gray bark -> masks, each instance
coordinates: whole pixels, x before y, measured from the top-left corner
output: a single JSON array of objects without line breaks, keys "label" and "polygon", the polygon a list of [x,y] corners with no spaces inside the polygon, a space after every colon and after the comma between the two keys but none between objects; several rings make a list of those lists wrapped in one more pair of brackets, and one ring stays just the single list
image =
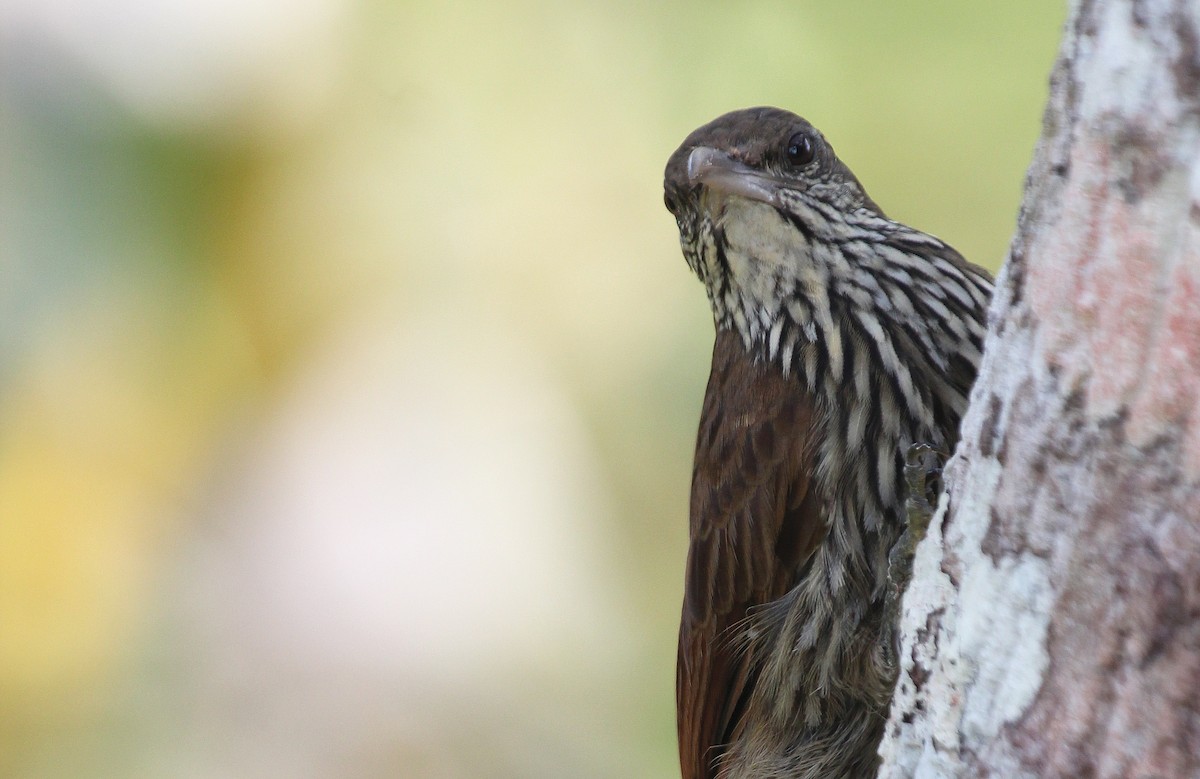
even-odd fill
[{"label": "gray bark", "polygon": [[1073,4],[1052,80],[1043,134],[1031,166],[1018,230],[997,285],[988,344],[957,454],[946,469],[947,491],[915,560],[913,580],[904,602],[901,677],[883,746],[882,777],[1200,777],[1200,6],[1185,0],[1085,0]]}]

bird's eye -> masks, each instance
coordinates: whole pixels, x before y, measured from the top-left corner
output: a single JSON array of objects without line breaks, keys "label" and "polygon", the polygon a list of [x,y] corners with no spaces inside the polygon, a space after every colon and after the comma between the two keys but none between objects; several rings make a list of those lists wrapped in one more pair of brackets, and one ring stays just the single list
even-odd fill
[{"label": "bird's eye", "polygon": [[674,199],[669,192],[664,192],[664,203],[666,208],[669,212],[674,213],[676,209],[676,204]]},{"label": "bird's eye", "polygon": [[806,132],[797,132],[789,138],[785,151],[785,155],[789,163],[796,166],[802,166],[812,162],[815,156],[815,147],[811,138]]}]

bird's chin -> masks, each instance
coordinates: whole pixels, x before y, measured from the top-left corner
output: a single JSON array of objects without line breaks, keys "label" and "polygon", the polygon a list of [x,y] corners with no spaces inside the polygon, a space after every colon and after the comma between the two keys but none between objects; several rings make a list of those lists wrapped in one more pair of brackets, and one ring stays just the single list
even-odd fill
[{"label": "bird's chin", "polygon": [[687,172],[689,181],[693,186],[702,185],[712,193],[729,196],[738,196],[775,206],[779,205],[780,181],[739,162],[725,153],[713,148],[700,146],[693,149],[688,157]]}]

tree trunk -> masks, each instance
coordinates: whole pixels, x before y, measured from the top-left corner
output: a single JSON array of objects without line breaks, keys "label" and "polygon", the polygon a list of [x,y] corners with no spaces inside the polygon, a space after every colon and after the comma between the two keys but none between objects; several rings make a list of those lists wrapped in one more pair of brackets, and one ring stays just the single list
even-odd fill
[{"label": "tree trunk", "polygon": [[918,551],[904,610],[901,675],[883,747],[882,777],[1200,777],[1200,6],[1187,0],[1084,0],[1074,3],[1052,80],[1043,133],[1029,173],[1018,230],[998,283],[985,355],[957,454],[946,469],[947,492]]}]

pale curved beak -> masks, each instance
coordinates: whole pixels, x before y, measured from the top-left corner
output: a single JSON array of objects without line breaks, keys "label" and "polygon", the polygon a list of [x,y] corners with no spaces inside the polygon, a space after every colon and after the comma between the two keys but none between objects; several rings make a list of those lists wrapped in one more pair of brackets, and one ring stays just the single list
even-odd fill
[{"label": "pale curved beak", "polygon": [[778,196],[781,185],[776,179],[739,162],[724,152],[713,148],[700,146],[690,152],[687,165],[688,181],[693,185],[701,184],[713,191],[729,195],[735,195],[773,205],[779,205]]}]

